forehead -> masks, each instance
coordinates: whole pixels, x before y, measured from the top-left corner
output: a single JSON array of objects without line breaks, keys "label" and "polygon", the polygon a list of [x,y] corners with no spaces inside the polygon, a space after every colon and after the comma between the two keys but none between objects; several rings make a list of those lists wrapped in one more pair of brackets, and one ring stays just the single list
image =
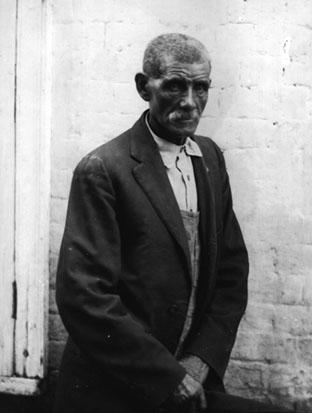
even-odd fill
[{"label": "forehead", "polygon": [[209,78],[210,74],[210,64],[207,59],[203,59],[202,61],[190,63],[182,62],[178,60],[171,56],[163,56],[160,69],[162,78],[175,77],[175,76],[182,77],[187,79],[202,78]]}]

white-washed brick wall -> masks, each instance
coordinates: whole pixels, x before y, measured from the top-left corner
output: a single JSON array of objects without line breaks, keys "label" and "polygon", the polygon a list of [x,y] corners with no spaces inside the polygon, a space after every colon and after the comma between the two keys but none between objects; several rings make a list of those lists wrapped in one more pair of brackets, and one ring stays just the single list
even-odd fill
[{"label": "white-washed brick wall", "polygon": [[60,323],[54,301],[54,288],[57,257],[64,222],[69,187],[73,168],[80,158],[90,150],[130,127],[146,106],[136,93],[133,77],[141,67],[142,54],[148,40],[161,33],[175,31],[193,35],[205,43],[213,60],[212,83],[208,105],[198,131],[213,138],[223,148],[231,178],[234,202],[249,250],[251,266],[248,309],[241,326],[226,378],[227,387],[230,392],[263,400],[270,400],[288,406],[295,405],[300,413],[312,410],[312,147],[311,143],[312,111],[312,2],[308,0],[160,0],[156,2],[149,0],[52,0],[53,34],[52,147],[50,350],[50,374],[57,369],[66,334]]}]

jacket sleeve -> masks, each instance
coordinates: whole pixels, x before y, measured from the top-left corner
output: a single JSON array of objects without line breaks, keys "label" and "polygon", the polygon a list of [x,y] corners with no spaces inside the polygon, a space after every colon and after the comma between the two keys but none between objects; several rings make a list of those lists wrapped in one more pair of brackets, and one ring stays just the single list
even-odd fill
[{"label": "jacket sleeve", "polygon": [[64,235],[61,247],[57,275],[56,295],[59,311],[65,326],[73,340],[83,353],[101,369],[129,390],[143,398],[152,405],[159,405],[167,399],[184,377],[185,371],[166,348],[148,332],[144,328],[127,310],[118,293],[118,284],[121,274],[120,234],[115,210],[116,198],[112,183],[101,159],[92,155],[83,159],[74,172],[70,194]]},{"label": "jacket sleeve", "polygon": [[232,207],[232,198],[228,175],[226,171],[224,158],[219,148],[215,147],[217,152],[222,188],[222,229],[218,234],[216,271],[214,288],[209,302],[204,314],[199,328],[187,350],[190,353],[198,356],[210,366],[222,380],[226,369],[232,348],[234,344],[239,324],[247,305],[247,281],[249,265],[247,252],[241,231],[236,217]]}]

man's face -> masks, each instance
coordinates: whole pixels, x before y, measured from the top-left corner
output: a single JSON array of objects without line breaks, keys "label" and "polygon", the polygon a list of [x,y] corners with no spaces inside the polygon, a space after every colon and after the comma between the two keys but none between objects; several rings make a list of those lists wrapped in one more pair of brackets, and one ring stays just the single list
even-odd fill
[{"label": "man's face", "polygon": [[208,99],[208,91],[210,83],[210,66],[209,61],[193,63],[182,63],[169,56],[163,59],[162,74],[160,78],[149,78],[146,87],[149,92],[149,96],[150,116],[149,121],[155,133],[164,138],[176,142],[181,142],[188,136],[193,135],[198,125],[200,118]]}]

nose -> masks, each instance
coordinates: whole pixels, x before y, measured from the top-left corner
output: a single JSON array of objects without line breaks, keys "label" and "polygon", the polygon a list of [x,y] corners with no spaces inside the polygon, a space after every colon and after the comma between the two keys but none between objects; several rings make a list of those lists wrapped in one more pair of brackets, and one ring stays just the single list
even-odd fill
[{"label": "nose", "polygon": [[185,92],[184,96],[181,99],[180,104],[181,108],[188,109],[194,109],[196,106],[194,98],[193,88],[190,84]]}]

